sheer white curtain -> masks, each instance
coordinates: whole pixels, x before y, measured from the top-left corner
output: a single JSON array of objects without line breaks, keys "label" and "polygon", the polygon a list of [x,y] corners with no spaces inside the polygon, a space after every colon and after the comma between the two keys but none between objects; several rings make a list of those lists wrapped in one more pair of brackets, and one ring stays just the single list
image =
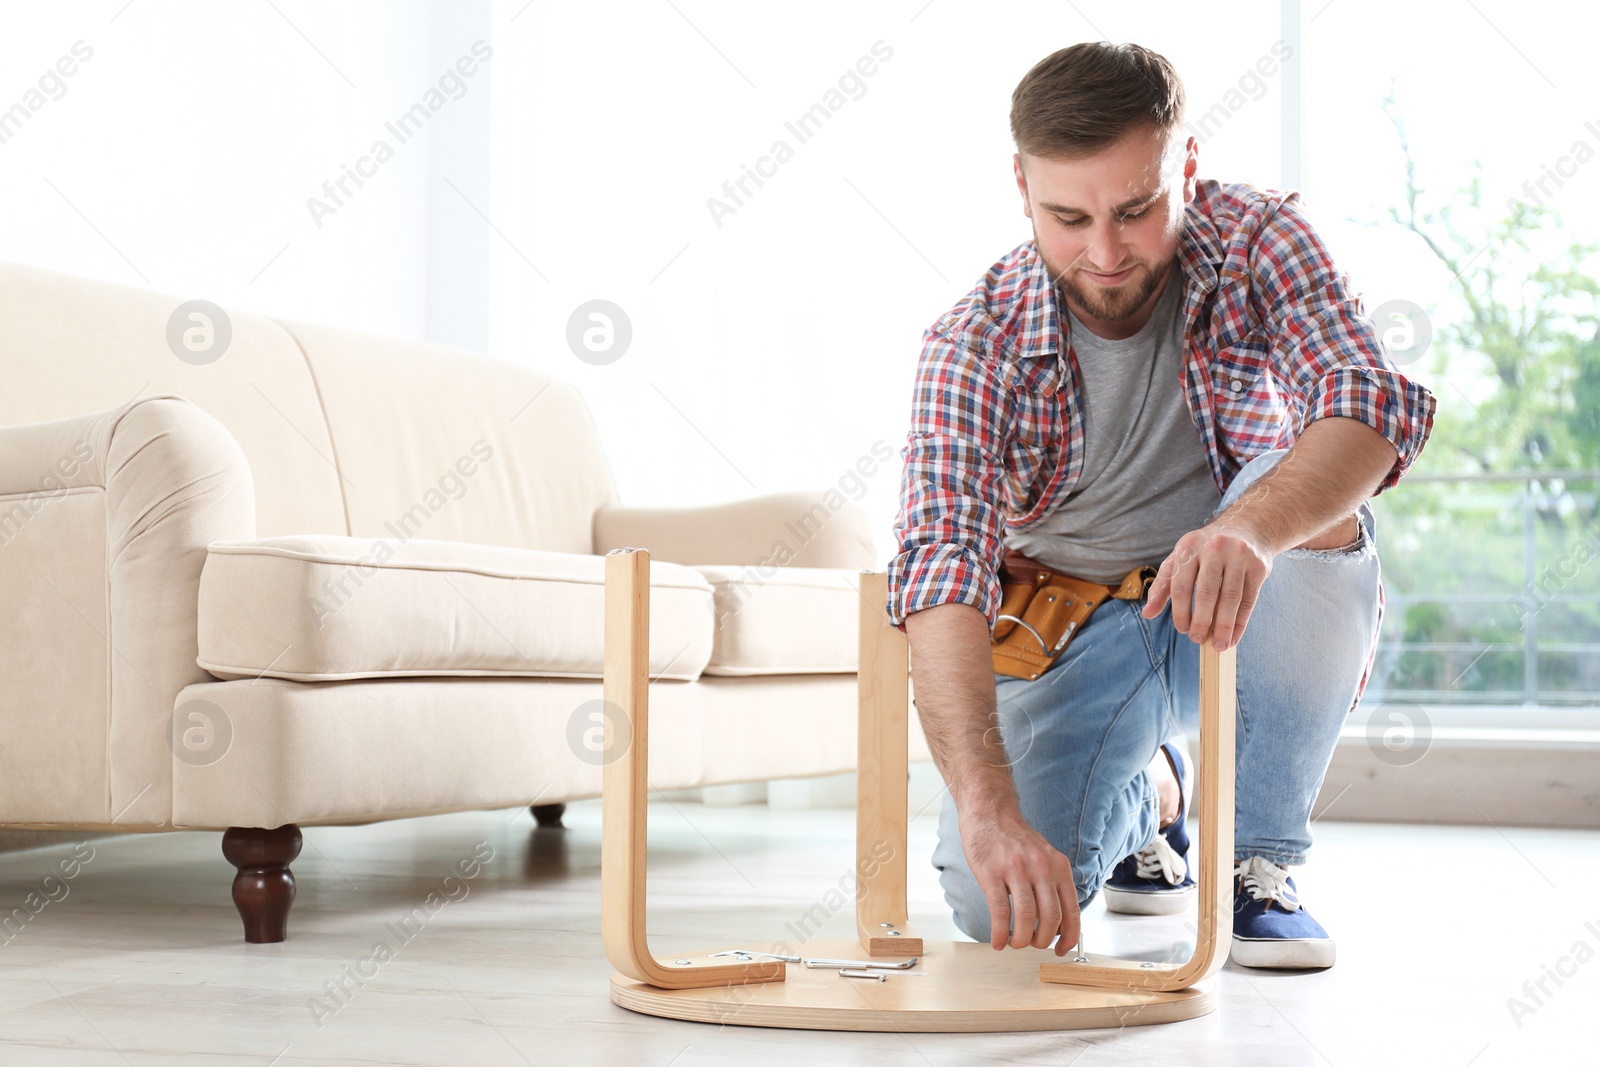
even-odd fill
[{"label": "sheer white curtain", "polygon": [[[277,1],[273,4],[107,0],[103,3],[6,5],[0,16],[0,197],[0,258],[243,308],[405,336],[486,345],[487,234],[440,180],[439,153],[456,162],[451,172],[462,189],[487,197],[488,74],[481,70],[432,96],[443,75],[479,36],[490,36],[488,4]],[[428,116],[403,140],[388,127],[421,101]],[[477,273],[477,306],[450,291],[450,282]]]}]

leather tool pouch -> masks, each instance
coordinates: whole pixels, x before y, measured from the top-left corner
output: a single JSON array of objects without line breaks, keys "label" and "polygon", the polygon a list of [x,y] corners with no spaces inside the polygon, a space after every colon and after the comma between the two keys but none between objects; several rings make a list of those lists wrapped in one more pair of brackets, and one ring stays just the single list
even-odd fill
[{"label": "leather tool pouch", "polygon": [[1008,550],[1003,558],[1000,573],[1002,596],[999,617],[990,637],[994,673],[1031,681],[1040,677],[1105,599],[1143,600],[1158,571],[1156,567],[1147,565],[1131,570],[1119,587],[1093,582],[1049,569],[1019,552]]}]

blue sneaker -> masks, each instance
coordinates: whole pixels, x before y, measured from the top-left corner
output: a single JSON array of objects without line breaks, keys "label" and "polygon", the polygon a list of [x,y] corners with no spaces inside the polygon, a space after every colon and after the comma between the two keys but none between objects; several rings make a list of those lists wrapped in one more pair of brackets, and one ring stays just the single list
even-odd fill
[{"label": "blue sneaker", "polygon": [[1235,869],[1233,934],[1231,960],[1240,966],[1271,969],[1307,969],[1332,967],[1335,959],[1335,944],[1321,925],[1300,905],[1293,880],[1285,869],[1257,855],[1239,863]]},{"label": "blue sneaker", "polygon": [[1190,843],[1186,823],[1190,792],[1190,777],[1187,760],[1178,744],[1168,742],[1161,745],[1176,772],[1180,788],[1180,808],[1173,823],[1158,832],[1152,844],[1119,862],[1103,887],[1106,909],[1111,912],[1140,915],[1167,915],[1183,911],[1196,896],[1197,887],[1189,872],[1187,859]]}]

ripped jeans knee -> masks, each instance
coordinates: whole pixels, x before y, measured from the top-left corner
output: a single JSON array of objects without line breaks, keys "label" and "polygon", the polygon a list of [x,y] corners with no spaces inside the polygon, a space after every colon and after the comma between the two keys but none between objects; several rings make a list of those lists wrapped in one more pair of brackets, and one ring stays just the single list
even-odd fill
[{"label": "ripped jeans knee", "polygon": [[[1314,560],[1337,561],[1363,560],[1376,552],[1376,519],[1370,504],[1364,500],[1355,511],[1358,526],[1356,539],[1350,544],[1338,547],[1313,549],[1300,547],[1285,550],[1281,556]],[[1254,457],[1244,465],[1231,483],[1213,513],[1213,519],[1233,504],[1248,487],[1274,467],[1288,454],[1289,449],[1273,449]]]}]

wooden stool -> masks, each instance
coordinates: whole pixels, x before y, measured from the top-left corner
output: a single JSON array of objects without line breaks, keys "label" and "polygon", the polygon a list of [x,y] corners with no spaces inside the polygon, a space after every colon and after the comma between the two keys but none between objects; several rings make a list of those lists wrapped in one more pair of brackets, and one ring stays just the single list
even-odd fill
[{"label": "wooden stool", "polygon": [[800,949],[806,956],[869,960],[920,957],[911,971],[886,971],[885,981],[841,977],[836,970],[751,958],[728,963],[731,943],[663,960],[651,955],[646,934],[646,805],[649,728],[647,700],[649,553],[626,547],[606,556],[604,697],[607,703],[602,836],[602,935],[607,955],[617,972],[611,977],[612,1002],[640,1013],[709,1023],[833,1030],[932,1032],[1017,1031],[1115,1027],[1177,1021],[1205,1014],[1215,1007],[1215,975],[1228,955],[1220,932],[1231,928],[1234,787],[1235,653],[1202,646],[1200,677],[1199,831],[1195,871],[1200,905],[1195,953],[1177,966],[1100,956],[1058,958],[1048,950],[1006,948],[996,953],[987,943],[926,941],[909,925],[906,902],[909,645],[886,615],[886,574],[861,572],[856,940],[811,940]]}]

